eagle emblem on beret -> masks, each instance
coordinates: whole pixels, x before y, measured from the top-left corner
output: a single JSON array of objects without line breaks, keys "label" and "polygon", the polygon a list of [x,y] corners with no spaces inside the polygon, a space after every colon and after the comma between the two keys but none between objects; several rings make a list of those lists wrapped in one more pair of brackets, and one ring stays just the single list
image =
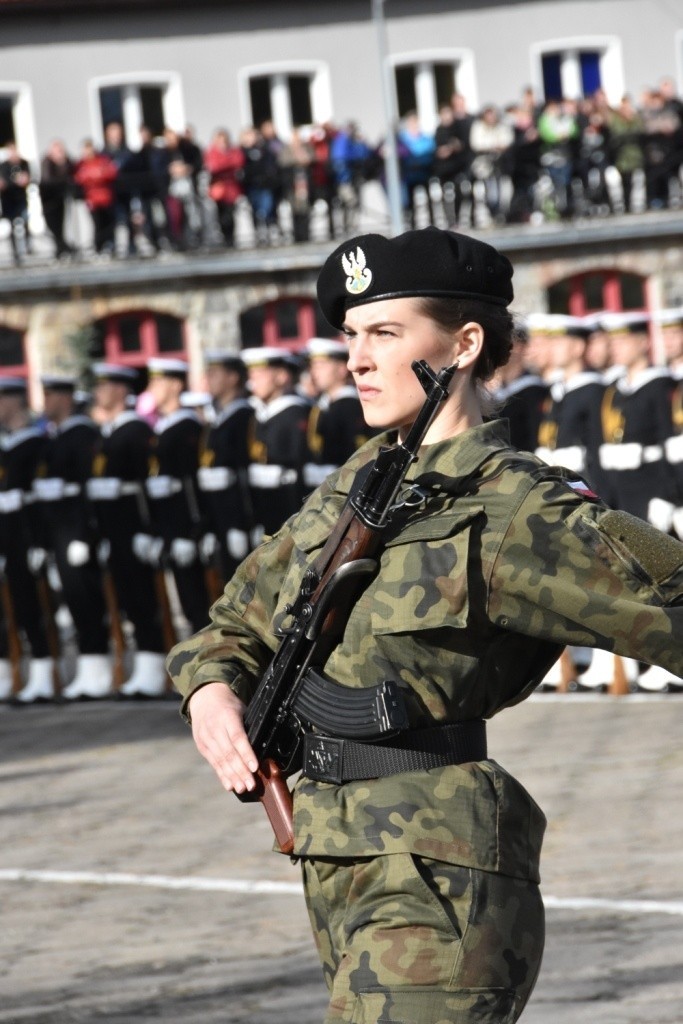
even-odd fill
[{"label": "eagle emblem on beret", "polygon": [[347,277],[345,286],[347,291],[352,294],[360,294],[367,290],[372,281],[372,273],[366,265],[366,259],[365,254],[361,248],[357,247],[356,252],[343,253],[341,258],[342,266]]}]

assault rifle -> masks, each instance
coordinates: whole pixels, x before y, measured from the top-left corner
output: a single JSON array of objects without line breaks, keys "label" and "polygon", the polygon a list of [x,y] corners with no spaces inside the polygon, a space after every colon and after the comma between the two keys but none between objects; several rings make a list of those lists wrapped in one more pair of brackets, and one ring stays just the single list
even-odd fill
[{"label": "assault rifle", "polygon": [[[297,760],[306,723],[317,725],[314,713],[303,714],[297,705],[308,672],[323,665],[341,637],[348,615],[361,587],[378,569],[377,557],[398,496],[410,466],[417,458],[418,450],[447,393],[458,363],[434,372],[425,361],[414,361],[411,366],[427,396],[403,443],[382,447],[360,487],[349,496],[337,523],[318,556],[305,571],[296,600],[286,608],[292,624],[281,630],[281,644],[264,674],[245,713],[244,726],[259,763],[255,790],[236,795],[244,802],[259,801],[264,805],[282,853],[293,852],[292,797],[285,779],[301,767]],[[386,683],[377,686],[379,731],[386,733],[405,726],[405,709]],[[327,682],[339,692],[335,694],[338,711],[342,711],[344,689],[349,695],[349,712],[353,711],[353,690]]]}]

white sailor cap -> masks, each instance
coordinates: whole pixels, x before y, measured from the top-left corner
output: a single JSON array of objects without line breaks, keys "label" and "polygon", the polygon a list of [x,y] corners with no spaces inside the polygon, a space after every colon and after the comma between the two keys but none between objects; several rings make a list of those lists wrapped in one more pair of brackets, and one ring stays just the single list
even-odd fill
[{"label": "white sailor cap", "polygon": [[524,317],[524,325],[529,335],[538,334],[544,334],[548,332],[549,314],[545,313],[535,312],[529,314]]},{"label": "white sailor cap", "polygon": [[648,333],[648,329],[650,321],[650,315],[646,312],[615,312],[605,311],[601,317],[601,322],[602,328],[610,334],[623,332],[632,333]]},{"label": "white sailor cap", "polygon": [[170,377],[184,380],[189,372],[189,364],[184,360],[176,358],[155,357],[148,360],[147,367],[150,378],[157,377]]},{"label": "white sailor cap", "polygon": [[6,395],[15,394],[25,394],[27,390],[27,382],[25,378],[10,376],[0,376],[0,394]]},{"label": "white sailor cap", "polygon": [[128,366],[104,362],[98,362],[92,365],[92,370],[96,383],[120,383],[132,388],[137,380],[138,374],[135,368]]},{"label": "white sailor cap", "polygon": [[604,331],[602,319],[603,321],[604,312],[600,311],[584,315],[581,319],[588,335],[598,332]]},{"label": "white sailor cap", "polygon": [[299,358],[287,349],[273,346],[262,346],[243,349],[240,354],[247,368],[262,366],[283,367],[296,370],[300,369],[301,364]]},{"label": "white sailor cap", "polygon": [[40,381],[44,391],[57,391],[74,392],[77,384],[77,379],[74,375],[54,373],[56,374],[45,374],[40,376]]},{"label": "white sailor cap", "polygon": [[182,407],[194,409],[212,405],[212,397],[208,392],[186,391],[181,395],[179,400]]},{"label": "white sailor cap", "polygon": [[654,311],[651,319],[661,327],[674,326],[683,326],[683,306],[679,306]]},{"label": "white sailor cap", "polygon": [[586,338],[588,334],[588,329],[582,318],[575,316],[564,314],[547,314],[545,331],[550,335],[560,337],[564,337],[568,336]]},{"label": "white sailor cap", "polygon": [[305,351],[306,355],[311,359],[323,357],[347,361],[349,357],[349,351],[348,344],[341,341],[325,338],[314,337],[309,340],[306,346]]}]

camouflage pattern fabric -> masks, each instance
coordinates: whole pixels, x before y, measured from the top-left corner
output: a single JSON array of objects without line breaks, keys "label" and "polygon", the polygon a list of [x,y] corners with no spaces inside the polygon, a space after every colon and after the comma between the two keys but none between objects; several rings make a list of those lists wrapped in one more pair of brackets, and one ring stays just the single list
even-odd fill
[{"label": "camouflage pattern fabric", "polygon": [[[403,683],[412,727],[491,716],[529,696],[566,644],[600,647],[683,674],[683,545],[634,517],[607,509],[570,473],[508,448],[505,424],[495,421],[423,449],[410,477],[428,493],[423,507],[405,507],[396,514],[377,573],[353,608],[342,640],[325,665],[325,674],[343,685],[362,688],[390,678]],[[384,872],[403,855],[439,862],[442,874],[450,866],[500,877],[506,885],[528,890],[538,882],[544,817],[528,792],[493,760],[334,786],[299,778],[294,799],[295,853],[314,861],[376,859]],[[274,631],[287,622],[285,606],[296,597],[303,571],[329,536],[358,470],[375,456],[386,435],[373,439],[311,495],[301,512],[246,559],[211,612],[211,624],[170,652],[168,670],[186,700],[200,685],[221,679],[247,702],[279,641]],[[364,1015],[329,1019],[440,1021],[439,1015],[419,1014],[406,994],[403,1009],[393,1012],[383,994],[360,995],[363,986],[355,986]],[[480,1011],[466,1003],[462,1011],[444,1007],[444,1021],[515,1021],[518,1003],[506,1010],[492,1008],[492,983],[486,982]],[[493,913],[509,960],[518,957],[521,939],[503,901]],[[400,983],[374,966],[381,990]],[[525,983],[518,977],[508,982],[520,995]],[[398,890],[393,911],[400,915],[402,893]],[[533,975],[533,956],[524,977]]]},{"label": "camouflage pattern fabric", "polygon": [[343,1022],[409,1024],[428,1021],[432,1024],[510,1024],[517,1020],[532,990],[540,966],[544,932],[544,914],[539,890],[536,884],[405,854],[354,861],[303,860],[303,875],[310,920],[330,994],[329,1008],[324,1024]]}]

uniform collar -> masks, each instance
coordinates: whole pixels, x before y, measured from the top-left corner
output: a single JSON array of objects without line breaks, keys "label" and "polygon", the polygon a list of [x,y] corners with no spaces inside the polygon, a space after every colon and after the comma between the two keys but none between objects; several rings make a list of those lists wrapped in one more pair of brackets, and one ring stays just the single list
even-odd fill
[{"label": "uniform collar", "polygon": [[464,479],[470,476],[493,454],[503,448],[510,447],[510,437],[509,424],[506,419],[496,419],[471,428],[449,439],[421,447],[413,473],[409,474],[414,479],[436,472],[441,476],[448,475],[455,481]]}]

